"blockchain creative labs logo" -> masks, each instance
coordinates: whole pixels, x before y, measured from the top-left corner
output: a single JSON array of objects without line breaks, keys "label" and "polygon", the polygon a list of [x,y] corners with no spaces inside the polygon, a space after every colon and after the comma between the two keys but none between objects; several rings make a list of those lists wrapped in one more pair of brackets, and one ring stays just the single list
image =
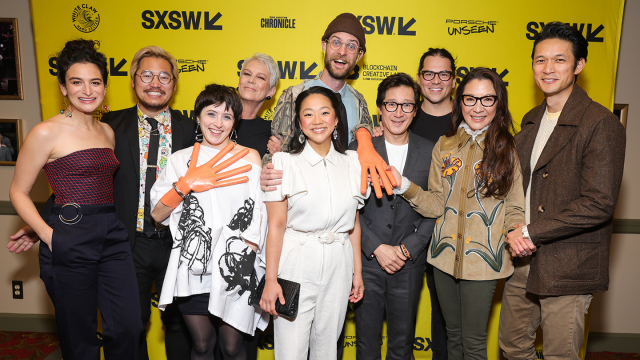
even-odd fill
[{"label": "blockchain creative labs logo", "polygon": [[268,18],[264,18],[260,19],[260,24],[261,28],[270,28],[291,29],[296,29],[296,19],[286,17],[278,16],[269,16]]},{"label": "blockchain creative labs logo", "polygon": [[465,35],[485,33],[494,33],[495,27],[498,23],[498,21],[488,20],[464,20],[446,19],[446,23],[448,28],[448,34],[452,36],[455,35]]},{"label": "blockchain creative labs logo", "polygon": [[179,73],[201,72],[205,72],[205,66],[209,60],[180,59],[177,59]]},{"label": "blockchain creative labs logo", "polygon": [[97,29],[100,22],[100,16],[96,8],[88,4],[81,4],[73,8],[72,15],[72,22],[75,28],[80,31],[86,33],[92,32]]},{"label": "blockchain creative labs logo", "polygon": [[398,73],[398,66],[390,64],[364,64],[361,72],[362,80],[370,80],[379,81],[383,80],[389,76]]}]

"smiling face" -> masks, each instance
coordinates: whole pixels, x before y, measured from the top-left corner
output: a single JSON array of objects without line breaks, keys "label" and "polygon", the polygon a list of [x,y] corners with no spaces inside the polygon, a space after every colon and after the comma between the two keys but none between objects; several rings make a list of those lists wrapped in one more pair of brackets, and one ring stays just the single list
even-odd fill
[{"label": "smiling face", "polygon": [[337,124],[336,113],[332,106],[331,101],[323,95],[319,94],[311,94],[302,101],[300,115],[300,127],[310,143],[314,143],[318,145],[325,144],[331,141],[331,136]]},{"label": "smiling face", "polygon": [[[421,89],[421,94],[425,100],[433,104],[439,104],[449,99],[456,82],[456,78],[455,74],[452,74],[449,80],[445,81],[440,80],[439,76],[436,74],[432,80],[425,80],[420,72],[417,76],[417,82]],[[443,71],[453,71],[452,69],[450,60],[446,58],[438,56],[426,56],[421,71],[431,71],[436,73]]]},{"label": "smiling face", "polygon": [[[382,106],[378,108],[385,131],[385,136],[388,132],[394,135],[401,135],[406,134],[407,130],[417,111],[417,106],[414,106],[412,112],[406,113],[402,110],[402,106],[397,106],[396,111],[388,112],[383,104]],[[412,88],[405,86],[399,86],[388,89],[385,93],[385,97],[384,102],[394,102],[400,104],[411,103],[415,103],[415,95]]]},{"label": "smiling face", "polygon": [[136,74],[132,78],[132,86],[135,90],[137,97],[139,101],[139,105],[143,113],[148,116],[154,116],[160,113],[165,109],[172,97],[175,87],[175,79],[173,79],[166,85],[160,84],[158,76],[154,76],[153,80],[149,83],[144,83],[139,76],[143,71],[147,70],[153,73],[153,75],[159,75],[162,71],[172,75],[171,65],[167,60],[155,57],[146,57],[141,60]]},{"label": "smiling face", "polygon": [[342,46],[335,50],[326,42],[322,42],[323,51],[325,55],[324,61],[325,65],[325,69],[332,78],[338,80],[345,80],[353,70],[363,54],[360,50],[353,53],[347,52],[346,44],[353,43],[357,47],[359,47],[359,43],[356,37],[348,33],[342,32],[338,32],[331,35],[328,40],[330,42],[337,40],[341,42]]},{"label": "smiling face", "polygon": [[60,84],[60,88],[63,94],[68,97],[71,107],[80,111],[86,114],[92,114],[96,108],[98,108],[103,101],[106,93],[106,87],[99,69],[96,65],[89,63],[75,63],[67,70],[65,85]]},{"label": "smiling face", "polygon": [[240,98],[244,101],[250,101],[261,102],[265,100],[266,96],[271,96],[275,95],[276,87],[270,88],[269,85],[270,74],[266,66],[260,60],[252,60],[246,64],[241,74],[240,75],[238,87]]},{"label": "smiling face", "polygon": [[[474,106],[468,106],[461,104],[462,113],[465,121],[470,128],[475,131],[479,130],[490,124],[496,115],[498,100],[490,107],[484,107],[478,99]],[[496,92],[491,81],[484,79],[480,80],[474,79],[468,82],[463,90],[463,95],[470,95],[478,98],[490,95],[496,95]]]},{"label": "smiling face", "polygon": [[584,59],[580,59],[574,69],[575,59],[572,50],[572,44],[567,41],[559,39],[548,39],[540,42],[536,45],[533,59],[533,71],[534,79],[538,87],[542,90],[546,97],[551,97],[555,96],[568,97],[572,90],[575,80],[575,76],[583,70],[585,63]]},{"label": "smiling face", "polygon": [[234,116],[231,109],[225,109],[227,104],[223,103],[211,105],[204,107],[200,114],[196,117],[199,122],[203,136],[202,145],[218,149],[221,149],[229,143],[229,137],[234,125]]}]

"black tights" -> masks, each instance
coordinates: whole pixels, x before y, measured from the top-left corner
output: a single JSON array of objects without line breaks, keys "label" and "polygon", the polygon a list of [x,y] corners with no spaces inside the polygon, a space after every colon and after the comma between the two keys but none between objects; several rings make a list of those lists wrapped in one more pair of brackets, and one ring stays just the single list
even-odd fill
[{"label": "black tights", "polygon": [[191,360],[212,360],[217,339],[219,339],[219,346],[223,355],[223,360],[246,360],[246,353],[243,344],[243,334],[239,331],[213,315],[189,315],[183,314],[184,319],[191,335],[193,344],[191,352]]}]

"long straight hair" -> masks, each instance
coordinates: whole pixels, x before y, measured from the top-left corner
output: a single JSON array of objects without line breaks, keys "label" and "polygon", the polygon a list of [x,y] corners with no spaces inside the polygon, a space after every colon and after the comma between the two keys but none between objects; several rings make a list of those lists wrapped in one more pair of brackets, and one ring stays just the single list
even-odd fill
[{"label": "long straight hair", "polygon": [[513,120],[508,105],[508,93],[503,81],[497,73],[487,68],[479,67],[473,69],[463,78],[458,87],[454,100],[452,116],[452,129],[446,136],[454,136],[464,119],[462,111],[462,100],[466,85],[472,80],[487,80],[492,83],[497,97],[497,102],[493,105],[497,107],[495,116],[490,125],[484,138],[485,146],[481,164],[476,174],[480,180],[480,188],[476,190],[484,197],[504,198],[512,188],[515,178],[514,170],[517,164],[517,155],[515,141],[512,134],[515,130]]}]

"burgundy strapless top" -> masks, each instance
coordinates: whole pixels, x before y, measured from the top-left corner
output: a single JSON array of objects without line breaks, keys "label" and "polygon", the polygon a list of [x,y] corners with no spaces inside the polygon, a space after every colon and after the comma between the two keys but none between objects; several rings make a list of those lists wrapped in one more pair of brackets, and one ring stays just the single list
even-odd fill
[{"label": "burgundy strapless top", "polygon": [[91,148],[77,151],[48,163],[43,168],[55,195],[55,204],[76,203],[82,205],[105,205],[113,203],[113,175],[119,165],[113,150],[109,148]]}]

